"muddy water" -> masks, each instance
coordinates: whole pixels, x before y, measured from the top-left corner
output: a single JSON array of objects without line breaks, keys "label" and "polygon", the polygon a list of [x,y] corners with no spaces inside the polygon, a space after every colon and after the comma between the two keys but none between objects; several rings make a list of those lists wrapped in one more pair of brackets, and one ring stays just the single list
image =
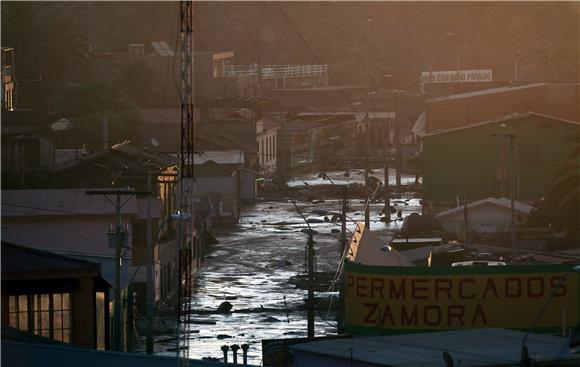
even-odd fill
[{"label": "muddy water", "polygon": [[[190,358],[212,357],[222,358],[220,347],[225,345],[249,343],[249,363],[258,365],[262,362],[261,339],[306,337],[306,312],[300,307],[307,292],[288,283],[289,278],[300,273],[305,273],[305,248],[307,235],[300,231],[307,227],[290,202],[263,202],[244,209],[238,227],[214,233],[220,243],[207,248],[207,256],[197,276],[193,310],[215,310],[224,299],[231,303],[235,312],[228,315],[216,314],[193,315],[194,319],[206,324],[190,324]],[[331,232],[340,228],[340,223],[310,223],[317,233],[314,238],[318,272],[335,272],[339,262],[340,234]],[[336,334],[335,315],[327,312],[317,312],[315,323],[316,336]],[[378,231],[386,240],[389,232],[399,226],[403,222],[383,223],[379,221],[382,204],[371,205],[371,229]],[[302,202],[297,203],[306,217],[323,219],[323,217],[312,213],[312,209],[339,211],[339,202],[335,200],[313,205]],[[420,209],[418,199],[403,198],[394,202],[405,216]],[[356,200],[351,200],[349,216],[353,219],[363,221],[363,204]],[[156,343],[160,355],[176,355],[167,350],[175,346],[174,342]],[[316,292],[317,297],[333,297],[335,303],[337,292],[330,289],[326,292]],[[263,308],[280,311],[254,312],[243,312],[249,309]],[[355,223],[349,222],[347,227],[352,231]]]}]

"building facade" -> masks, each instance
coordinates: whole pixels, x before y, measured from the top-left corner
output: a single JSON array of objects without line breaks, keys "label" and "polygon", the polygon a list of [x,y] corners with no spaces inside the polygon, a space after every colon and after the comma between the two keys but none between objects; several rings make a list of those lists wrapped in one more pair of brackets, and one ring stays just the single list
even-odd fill
[{"label": "building facade", "polygon": [[549,178],[568,159],[573,147],[563,144],[563,138],[580,133],[580,123],[532,113],[510,115],[496,120],[425,135],[422,139],[422,162],[424,198],[431,202],[453,202],[465,196],[470,200],[478,200],[490,197],[509,197],[510,160],[511,156],[509,135],[514,135],[515,185],[515,200],[535,202],[542,197]]}]

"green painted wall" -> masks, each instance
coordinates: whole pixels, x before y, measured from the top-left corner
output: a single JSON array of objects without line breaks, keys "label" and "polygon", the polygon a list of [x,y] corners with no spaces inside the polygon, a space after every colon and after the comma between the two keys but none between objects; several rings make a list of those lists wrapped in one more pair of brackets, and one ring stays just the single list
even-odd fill
[{"label": "green painted wall", "polygon": [[[543,117],[534,115],[502,122],[507,126],[501,127],[500,122],[424,137],[423,142],[423,167],[424,199],[432,201],[454,201],[458,193],[462,199],[464,191],[468,196],[468,200],[476,200],[488,197],[499,197],[502,193],[501,183],[496,177],[496,170],[503,165],[509,170],[510,164],[509,138],[493,137],[492,134],[516,134],[515,147],[516,170],[519,176],[519,200],[535,200],[543,196],[547,180],[554,171],[568,159],[573,147],[569,144],[563,144],[562,139],[566,136],[580,133],[580,126]],[[503,188],[503,196],[509,197],[509,187],[506,179]]]}]

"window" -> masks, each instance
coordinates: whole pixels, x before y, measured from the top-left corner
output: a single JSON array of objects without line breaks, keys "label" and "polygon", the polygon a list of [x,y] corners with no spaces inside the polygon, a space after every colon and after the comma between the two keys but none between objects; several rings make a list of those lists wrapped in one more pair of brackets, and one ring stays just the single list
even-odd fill
[{"label": "window", "polygon": [[29,330],[28,305],[28,296],[24,295],[17,296],[9,296],[9,326],[25,331]]},{"label": "window", "polygon": [[96,314],[96,346],[98,350],[105,350],[106,348],[106,307],[105,292],[96,292],[95,296],[96,308],[95,306]]},{"label": "window", "polygon": [[10,316],[9,325],[18,329],[28,331],[33,331],[35,334],[61,341],[67,343],[71,343],[71,302],[69,293],[57,293],[53,294],[41,294],[27,295],[9,296],[9,312]]}]

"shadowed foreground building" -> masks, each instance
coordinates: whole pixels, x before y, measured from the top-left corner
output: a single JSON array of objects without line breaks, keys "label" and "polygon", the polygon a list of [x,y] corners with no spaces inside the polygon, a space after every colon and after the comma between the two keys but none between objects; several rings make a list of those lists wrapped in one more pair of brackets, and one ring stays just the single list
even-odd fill
[{"label": "shadowed foreground building", "polygon": [[15,245],[2,241],[2,255],[1,259],[2,271],[2,291],[1,295],[2,311],[2,325],[51,339],[80,346],[103,350],[108,349],[109,323],[108,300],[109,284],[101,278],[99,264],[55,254],[48,252]]}]

